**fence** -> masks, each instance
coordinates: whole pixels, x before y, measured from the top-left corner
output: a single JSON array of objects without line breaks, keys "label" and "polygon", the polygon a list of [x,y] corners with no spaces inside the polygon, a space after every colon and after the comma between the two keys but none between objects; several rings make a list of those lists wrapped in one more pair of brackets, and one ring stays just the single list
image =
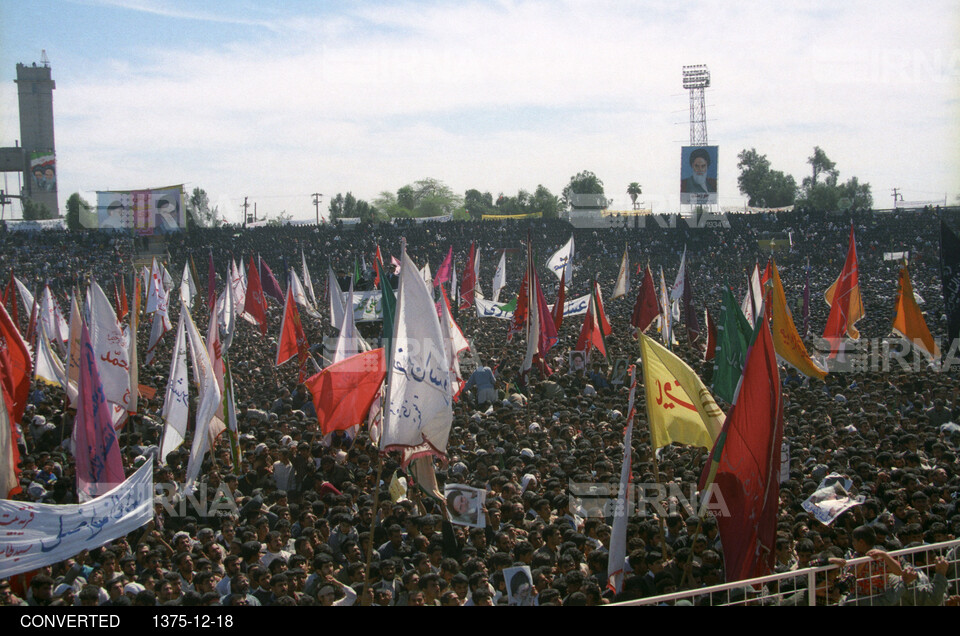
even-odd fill
[{"label": "fence", "polygon": [[888,553],[902,566],[904,576],[892,576],[889,565],[869,557],[848,560],[844,566],[832,565],[777,574],[749,580],[619,603],[615,605],[675,605],[679,601],[687,601],[695,605],[723,606],[738,605],[846,605],[877,606],[900,605],[906,606],[943,605],[952,597],[960,604],[960,539]]}]

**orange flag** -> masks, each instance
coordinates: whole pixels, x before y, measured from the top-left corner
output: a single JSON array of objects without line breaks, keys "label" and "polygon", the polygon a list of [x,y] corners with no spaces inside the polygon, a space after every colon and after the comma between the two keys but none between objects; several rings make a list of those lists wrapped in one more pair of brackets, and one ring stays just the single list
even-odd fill
[{"label": "orange flag", "polygon": [[775,349],[778,355],[799,371],[808,377],[814,377],[822,380],[828,374],[825,370],[819,367],[810,357],[803,342],[798,333],[788,308],[784,290],[776,264],[771,260],[767,267],[772,283],[772,336]]},{"label": "orange flag", "polygon": [[292,296],[292,286],[288,285],[283,319],[279,341],[276,362],[278,366],[297,356],[299,364],[299,373],[298,384],[305,379],[305,364],[307,359],[309,346],[300,320],[297,308]]},{"label": "orange flag", "polygon": [[916,302],[906,264],[900,270],[899,288],[896,303],[896,316],[893,323],[893,331],[899,334],[923,350],[931,357],[938,358],[941,352],[927,326],[919,307]]}]

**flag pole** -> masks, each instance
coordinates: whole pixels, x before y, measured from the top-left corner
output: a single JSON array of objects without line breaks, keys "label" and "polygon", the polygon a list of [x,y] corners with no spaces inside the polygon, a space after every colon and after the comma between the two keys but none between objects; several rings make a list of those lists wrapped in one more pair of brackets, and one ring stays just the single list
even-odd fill
[{"label": "flag pole", "polygon": [[[367,601],[371,583],[370,570],[372,559],[375,532],[376,516],[375,516],[369,533],[368,540],[363,588],[360,600],[360,605],[364,605]],[[382,458],[378,455],[376,460],[378,465],[374,493],[373,509],[375,514],[379,514],[379,509],[380,487],[383,465]]]}]

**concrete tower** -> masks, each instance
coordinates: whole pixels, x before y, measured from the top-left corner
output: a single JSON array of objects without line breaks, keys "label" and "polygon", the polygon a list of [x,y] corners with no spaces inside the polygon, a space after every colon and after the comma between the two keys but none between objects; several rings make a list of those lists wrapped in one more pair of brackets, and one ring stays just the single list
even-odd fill
[{"label": "concrete tower", "polygon": [[53,93],[56,84],[52,79],[49,63],[44,52],[39,67],[35,62],[31,65],[17,64],[15,81],[18,86],[21,145],[24,157],[24,185],[22,195],[46,206],[54,216],[59,216],[57,188],[57,169],[55,155],[53,106]]}]

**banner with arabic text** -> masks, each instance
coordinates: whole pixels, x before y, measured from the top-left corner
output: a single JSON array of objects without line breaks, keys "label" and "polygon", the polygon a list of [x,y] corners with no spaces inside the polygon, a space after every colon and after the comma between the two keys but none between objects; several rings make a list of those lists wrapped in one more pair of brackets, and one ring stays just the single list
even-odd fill
[{"label": "banner with arabic text", "polygon": [[[496,318],[506,320],[512,320],[513,316],[513,311],[504,310],[505,303],[496,303],[492,301],[477,297],[475,300],[476,304],[478,318]],[[564,317],[582,315],[586,314],[590,298],[589,294],[577,298],[569,300],[564,303]],[[547,306],[552,311],[553,305],[551,304]]]},{"label": "banner with arabic text", "polygon": [[138,471],[112,490],[88,502],[77,505],[54,505],[5,500],[0,500],[0,579],[62,561],[74,556],[84,550],[92,550],[129,533],[153,519],[153,463],[148,461]]}]

